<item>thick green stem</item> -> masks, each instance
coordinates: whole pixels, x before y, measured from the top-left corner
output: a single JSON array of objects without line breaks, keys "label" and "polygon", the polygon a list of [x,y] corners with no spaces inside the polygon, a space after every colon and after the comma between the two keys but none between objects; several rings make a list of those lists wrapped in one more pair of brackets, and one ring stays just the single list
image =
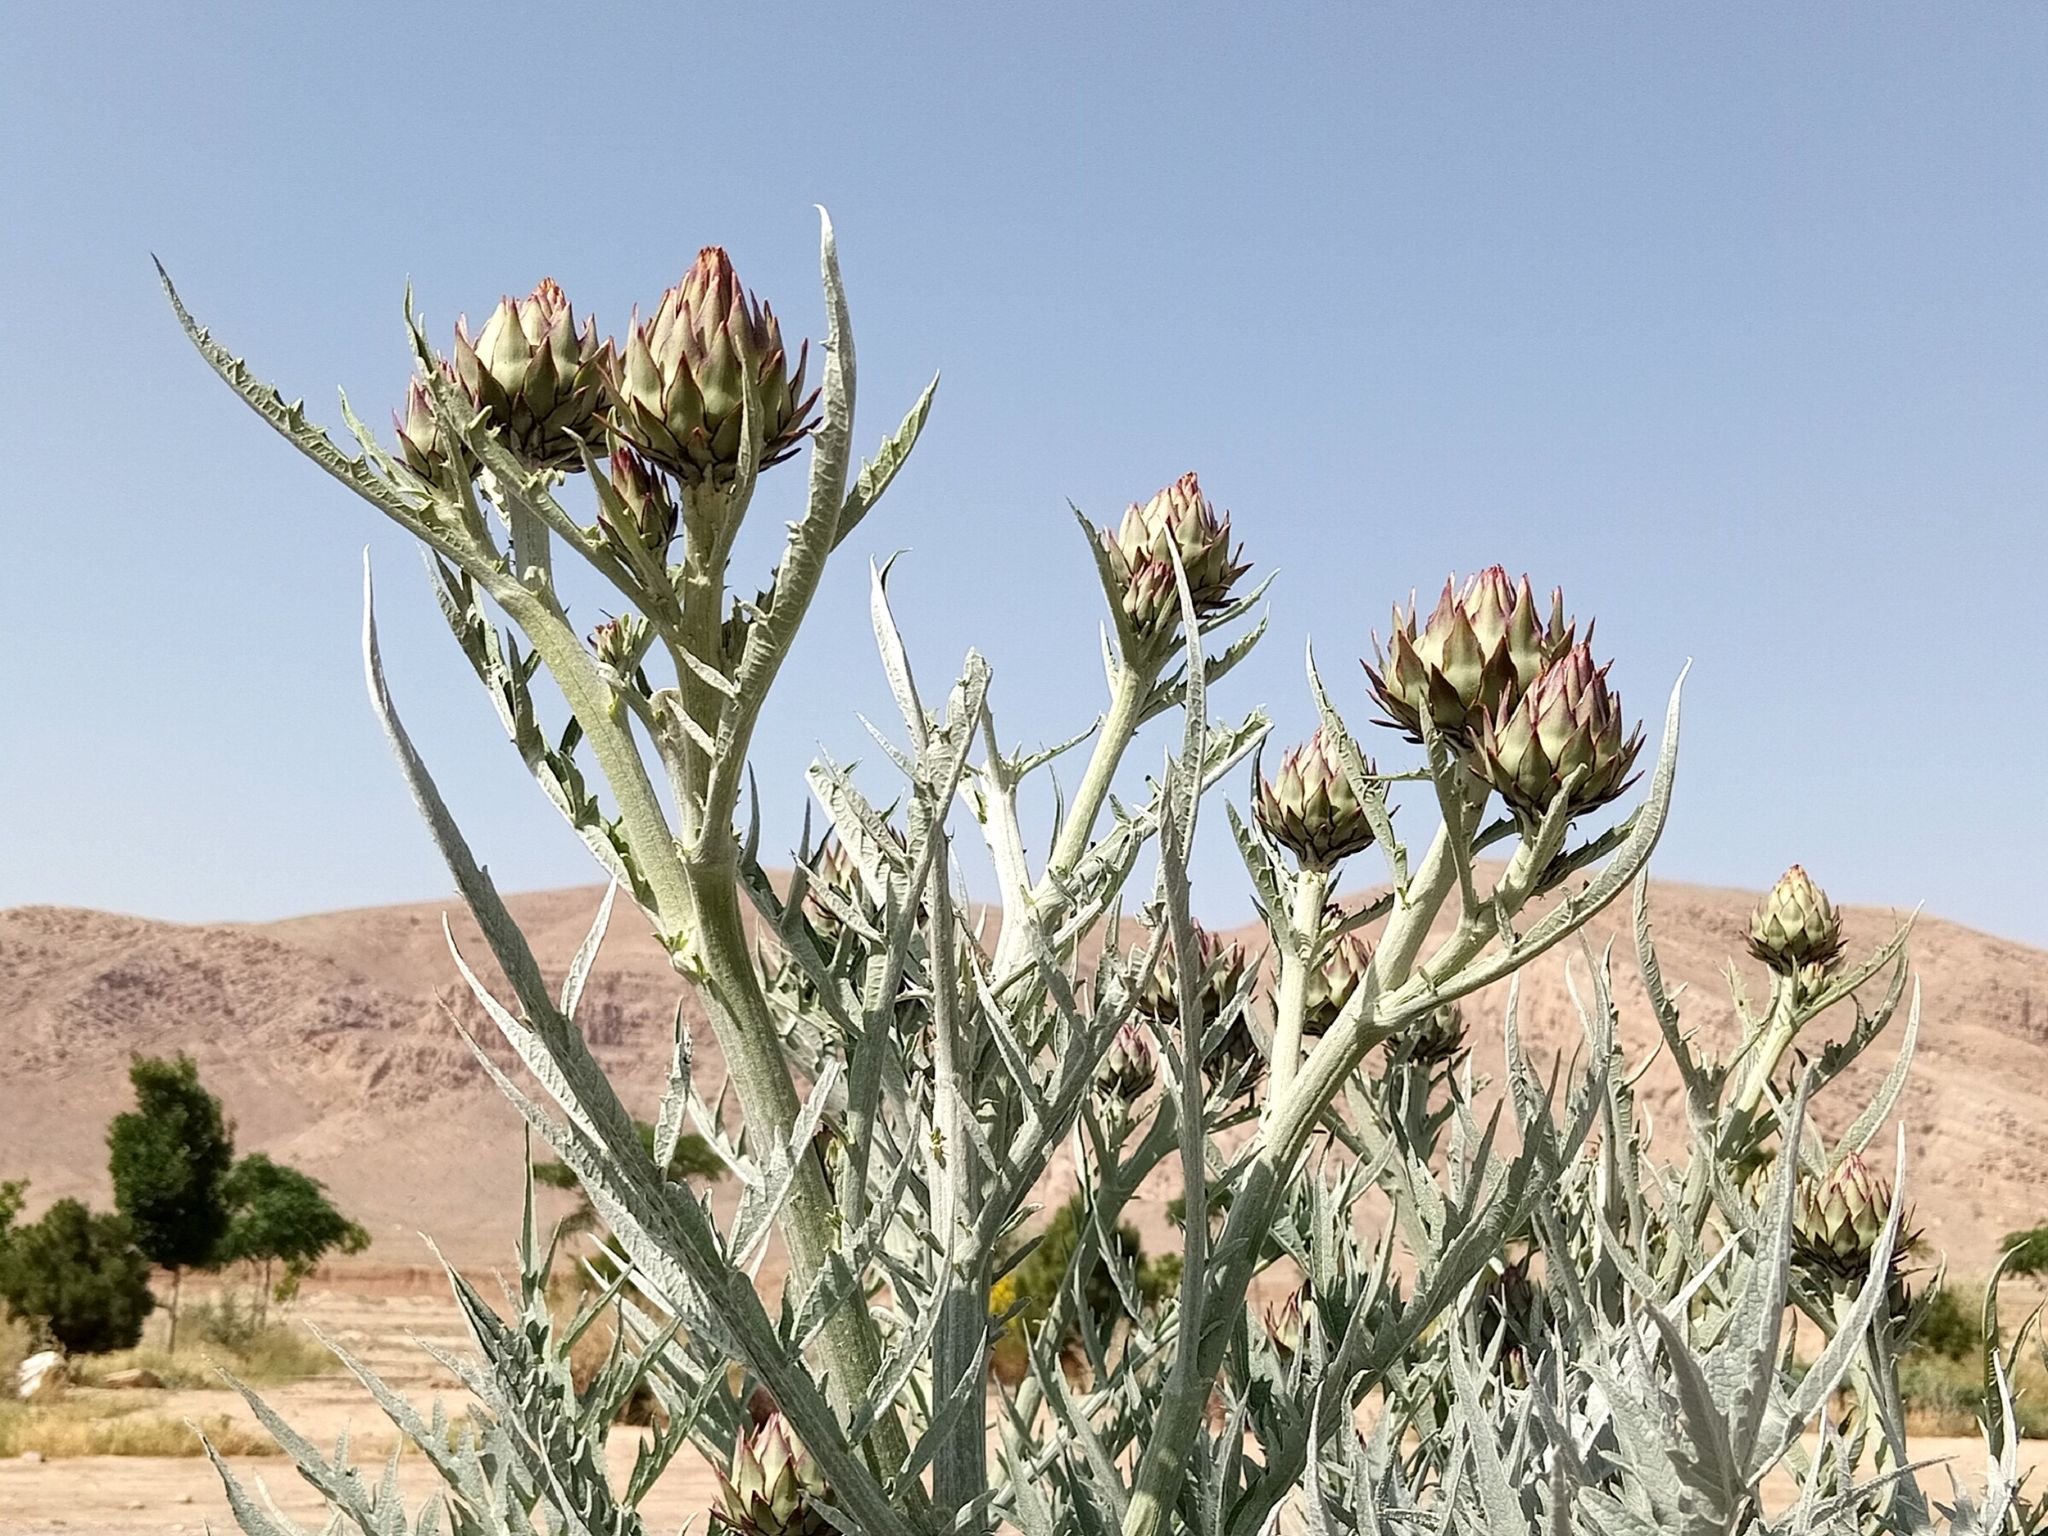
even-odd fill
[{"label": "thick green stem", "polygon": [[1305,868],[1296,875],[1290,922],[1292,943],[1281,952],[1270,1070],[1270,1094],[1275,1100],[1284,1097],[1299,1068],[1305,1023],[1307,982],[1315,966],[1332,872]]}]

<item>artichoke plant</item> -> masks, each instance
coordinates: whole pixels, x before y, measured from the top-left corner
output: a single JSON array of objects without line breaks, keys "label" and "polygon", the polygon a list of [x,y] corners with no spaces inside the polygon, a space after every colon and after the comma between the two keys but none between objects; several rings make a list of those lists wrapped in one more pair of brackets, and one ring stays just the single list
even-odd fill
[{"label": "artichoke plant", "polygon": [[1778,974],[1794,978],[1811,969],[1814,973],[1808,984],[1816,983],[1841,956],[1844,946],[1841,918],[1824,890],[1814,882],[1803,868],[1795,863],[1777,882],[1749,921],[1748,952]]},{"label": "artichoke plant", "polygon": [[830,1489],[820,1470],[780,1411],[771,1413],[760,1425],[742,1431],[733,1447],[729,1469],[718,1474],[722,1524],[740,1536],[827,1536],[835,1528],[819,1504],[830,1499]]},{"label": "artichoke plant", "polygon": [[544,279],[525,300],[503,299],[475,339],[470,338],[466,320],[458,321],[451,363],[452,377],[505,447],[529,468],[559,470],[579,469],[584,446],[599,436],[598,415],[604,400],[604,381],[612,361],[611,343],[599,341],[593,320],[577,331],[573,310],[564,292],[552,279]]},{"label": "artichoke plant", "polygon": [[636,323],[610,371],[607,420],[616,437],[689,486],[730,487],[743,454],[743,417],[750,384],[759,406],[760,468],[788,460],[812,426],[818,391],[804,393],[809,343],[802,344],[792,370],[774,312],[744,289],[724,249],[707,246],[679,284],[665,293],[650,319]]},{"label": "artichoke plant", "polygon": [[1419,744],[1423,739],[1423,719],[1455,745],[1467,745],[1481,721],[1513,705],[1546,667],[1572,648],[1576,626],[1565,619],[1561,589],[1554,591],[1548,618],[1539,612],[1527,575],[1517,583],[1497,564],[1470,578],[1462,590],[1454,592],[1455,578],[1446,581],[1439,602],[1426,621],[1419,621],[1420,605],[1412,599],[1407,613],[1395,607],[1389,641],[1376,647],[1379,666],[1366,665],[1366,673],[1387,720]]},{"label": "artichoke plant", "polygon": [[1320,728],[1304,743],[1284,753],[1278,772],[1258,785],[1253,807],[1259,824],[1274,840],[1294,854],[1306,870],[1329,871],[1348,857],[1369,848],[1376,837],[1373,823],[1345,774],[1333,742]]},{"label": "artichoke plant", "polygon": [[[1222,713],[1218,686],[1260,633],[1229,637],[1245,562],[1190,476],[1093,545],[1111,635],[1107,706],[1067,745],[1029,752],[999,733],[995,671],[974,651],[942,692],[911,664],[882,562],[859,573],[896,718],[863,775],[821,757],[804,782],[833,831],[799,900],[751,795],[754,732],[813,605],[917,446],[932,394],[858,460],[851,316],[828,223],[822,247],[826,334],[819,394],[714,248],[631,336],[597,420],[587,413],[588,346],[552,292],[509,306],[445,367],[414,322],[415,393],[395,456],[361,429],[351,454],[171,303],[201,356],[273,428],[427,548],[433,595],[523,763],[604,872],[609,890],[559,984],[507,908],[404,726],[366,613],[370,697],[488,955],[450,957],[498,1038],[473,1056],[604,1215],[603,1296],[565,1318],[551,1301],[557,1254],[527,1206],[515,1285],[502,1308],[448,1272],[472,1344],[460,1432],[350,1361],[437,1486],[424,1507],[251,1402],[343,1531],[641,1536],[644,1501],[685,1454],[720,1467],[717,1521],[747,1533],[844,1531],[859,1536],[1256,1536],[1299,1514],[1309,1530],[1923,1536],[1938,1518],[1912,1467],[1892,1320],[1902,1185],[1863,1166],[1909,1075],[1860,1072],[1873,1096],[1830,1109],[1829,1181],[1798,1193],[1816,1119],[1909,994],[1905,935],[1849,966],[1821,901],[1774,894],[1756,932],[1780,965],[1842,965],[1827,987],[1778,986],[1758,1015],[1738,996],[1741,1062],[1703,1060],[1692,1002],[1664,987],[1644,876],[1670,812],[1679,716],[1675,691],[1641,798],[1617,829],[1581,821],[1628,789],[1642,742],[1574,628],[1495,570],[1395,630],[1371,682],[1381,708],[1431,748],[1385,777],[1369,767],[1311,666],[1319,729],[1230,820],[1275,977],[1255,990],[1247,951],[1201,930],[1189,858],[1271,729],[1265,712]],[[692,1035],[676,1030],[647,1138],[577,1015],[616,909],[632,912],[709,1028],[724,1077],[708,1101]],[[739,600],[727,569],[753,476],[807,440],[808,475],[762,595]],[[1481,1022],[1474,995],[1569,954],[1578,1042],[1553,1065],[1531,1060],[1515,1008]],[[1994,1455],[1982,1489],[1939,1516],[1959,1536],[2027,1529],[2000,1355],[1981,1404]],[[1015,1322],[1017,1236],[1045,1195],[1072,1197],[1069,1247],[1025,1329],[992,1329],[991,1299]],[[1659,1048],[1675,1063],[1686,1106],[1653,1148],[1631,1065]],[[735,1207],[692,1198],[668,1176],[687,1128],[738,1176]],[[1611,951],[1571,942],[1628,892],[1640,1010],[1625,1007]],[[1258,1293],[1299,1280],[1316,1300],[1306,1335],[1281,1322],[1285,1361],[1258,1341]],[[1387,818],[1382,785],[1416,779],[1439,815],[1414,849]],[[620,1477],[606,1449],[621,1406],[644,1387],[661,1409]],[[1136,1204],[1178,1192],[1172,1263],[1139,1258]],[[1385,860],[1362,907],[1331,917],[1334,870],[1371,847]],[[221,1462],[231,1509],[249,1536],[298,1536]],[[1788,1306],[1822,1319],[1826,1343],[1795,1372],[1783,1346]],[[1877,978],[1852,1028],[1815,1050],[1815,1019]],[[585,643],[581,582],[615,588],[620,617]],[[617,1343],[594,1376],[571,1355],[608,1319]],[[1772,1201],[1734,1198],[1760,1163],[1779,1169]],[[1467,1044],[1499,1082],[1437,1070]],[[1866,1408],[1848,1433],[1825,1417],[1840,1387]],[[991,1349],[1023,1351],[990,1401]],[[755,1285],[768,1251],[788,1261],[778,1291]],[[1760,1494],[1782,1472],[1800,1497],[1787,1507]],[[970,903],[960,871],[971,862],[993,882]],[[1512,816],[1487,822],[1482,784],[1503,794]],[[1201,623],[1184,634],[1176,561]],[[1037,805],[1065,811],[1041,841]]]},{"label": "artichoke plant", "polygon": [[1589,645],[1581,642],[1544,667],[1526,693],[1479,722],[1472,761],[1480,774],[1525,822],[1540,822],[1561,794],[1565,795],[1565,814],[1576,817],[1611,802],[1629,787],[1633,767],[1644,740],[1639,726],[1630,732],[1619,695],[1607,685],[1607,666],[1594,663]]}]

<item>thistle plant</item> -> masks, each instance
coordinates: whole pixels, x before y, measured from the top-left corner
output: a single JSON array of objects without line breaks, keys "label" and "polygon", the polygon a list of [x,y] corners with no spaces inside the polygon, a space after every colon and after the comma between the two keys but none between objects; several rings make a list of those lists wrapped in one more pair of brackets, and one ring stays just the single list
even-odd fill
[{"label": "thistle plant", "polygon": [[[743,1531],[1253,1536],[1299,1518],[1311,1531],[1924,1531],[1935,1521],[1906,1444],[1896,1365],[1916,1318],[1897,1271],[1905,1177],[1862,1174],[1901,1095],[1919,1019],[1871,1101],[1834,1112],[1831,1095],[1907,997],[1906,931],[1852,963],[1818,888],[1775,894],[1752,934],[1771,986],[1718,1057],[1660,979],[1645,873],[1670,811],[1679,733],[1675,688],[1653,764],[1579,621],[1496,568],[1397,623],[1367,682],[1407,762],[1377,767],[1310,661],[1315,732],[1226,815],[1265,940],[1249,946],[1199,928],[1188,852],[1270,732],[1265,713],[1218,714],[1213,695],[1265,630],[1247,561],[1192,474],[1081,533],[1100,582],[1108,697],[1067,742],[1034,748],[1004,736],[991,666],[971,651],[942,690],[912,664],[881,567],[866,576],[876,649],[900,719],[883,736],[897,782],[886,809],[828,758],[805,781],[830,835],[793,851],[765,848],[749,793],[752,733],[815,597],[910,459],[933,403],[929,388],[867,461],[855,463],[852,323],[827,222],[821,376],[713,247],[624,339],[604,342],[548,282],[443,353],[408,310],[415,381],[386,442],[343,409],[353,448],[337,442],[171,304],[207,363],[296,448],[423,544],[437,603],[525,765],[610,879],[587,940],[554,991],[407,735],[384,672],[365,574],[365,673],[402,771],[503,978],[502,996],[462,952],[450,959],[528,1076],[470,1042],[518,1116],[578,1178],[609,1236],[594,1298],[564,1321],[545,1304],[554,1250],[527,1213],[517,1284],[503,1314],[450,1274],[475,1340],[463,1419],[423,1412],[342,1356],[444,1485],[423,1510],[256,1408],[345,1530],[637,1534],[640,1502],[682,1453],[718,1469],[717,1524]],[[702,1002],[719,1049],[716,1074],[677,1032],[650,1148],[578,1030],[577,1005],[621,897]],[[990,1383],[990,1350],[1019,1312],[991,1309],[1041,1210],[1074,1196],[1076,1242],[1014,1389]],[[1539,962],[1571,965],[1583,1039],[1568,1068],[1531,1061],[1515,1011],[1484,1022],[1460,1001]],[[1144,1305],[1122,1218],[1162,1178],[1182,1190],[1178,1290]],[[1987,1355],[1988,1491],[1949,1505],[1952,1530],[2001,1531],[2017,1506],[2003,1355]],[[1570,942],[1628,891],[1648,1011],[1625,1046],[1607,955]],[[1629,1061],[1652,1040],[1677,1064],[1687,1111],[1675,1145],[1651,1145]],[[767,584],[732,582],[734,538],[760,497],[787,490],[796,510]],[[664,1172],[686,1130],[705,1138],[745,1192],[726,1219]],[[662,1410],[619,1483],[602,1456],[618,1406],[645,1385]],[[572,617],[556,573],[577,562],[609,588],[604,614]],[[579,1387],[567,1354],[602,1319],[615,1340],[603,1371]],[[290,1531],[222,1466],[231,1507],[250,1536]],[[963,889],[957,837],[984,840],[993,888]],[[1072,763],[1055,826],[1033,823],[1037,787]],[[1762,1479],[1782,1465],[1800,1492],[1790,1508],[1765,1507]],[[1787,1308],[1812,1318],[1821,1346],[1794,1361]],[[1304,1296],[1267,1328],[1255,1288]],[[789,1257],[780,1286],[755,1283],[771,1241]],[[1331,900],[1340,873],[1376,889],[1361,907]],[[1843,1384],[1859,1406],[1850,1423],[1826,1417]],[[1090,1301],[1106,1271],[1121,1304]]]}]

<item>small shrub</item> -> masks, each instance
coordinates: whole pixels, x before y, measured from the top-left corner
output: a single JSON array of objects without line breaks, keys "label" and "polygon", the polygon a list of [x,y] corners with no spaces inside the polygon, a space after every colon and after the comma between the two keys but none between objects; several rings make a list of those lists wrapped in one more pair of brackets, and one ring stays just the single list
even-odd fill
[{"label": "small shrub", "polygon": [[156,1304],[149,1287],[149,1263],[136,1248],[128,1222],[119,1217],[94,1214],[76,1200],[58,1200],[39,1221],[14,1230],[0,1253],[0,1294],[10,1313],[73,1354],[95,1354],[133,1347],[141,1337],[144,1321]]},{"label": "small shrub", "polygon": [[144,1403],[74,1398],[51,1405],[0,1402],[0,1459],[34,1453],[50,1459],[98,1456],[193,1457],[203,1455],[202,1433],[221,1454],[231,1456],[273,1456],[281,1454],[276,1444],[254,1427],[222,1413],[195,1420],[150,1411]]}]

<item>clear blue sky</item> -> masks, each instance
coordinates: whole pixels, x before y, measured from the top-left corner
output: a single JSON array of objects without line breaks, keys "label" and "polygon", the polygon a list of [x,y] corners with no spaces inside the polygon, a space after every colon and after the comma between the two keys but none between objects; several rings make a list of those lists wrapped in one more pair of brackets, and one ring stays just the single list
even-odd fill
[{"label": "clear blue sky", "polygon": [[[364,702],[356,650],[359,550],[373,549],[394,686],[482,855],[510,888],[590,879],[588,859],[523,776],[435,616],[406,540],[292,454],[208,376],[171,325],[148,262],[158,252],[217,334],[331,422],[336,383],[380,423],[407,375],[398,302],[408,278],[438,331],[551,273],[610,330],[719,241],[797,334],[818,334],[813,202],[834,210],[853,303],[869,447],[939,367],[940,405],[912,471],[851,547],[757,749],[772,838],[792,842],[811,752],[863,753],[855,711],[887,712],[864,623],[865,558],[899,549],[898,610],[932,680],[974,643],[992,656],[1006,735],[1051,740],[1096,707],[1095,592],[1065,502],[1105,517],[1191,466],[1234,517],[1257,567],[1279,570],[1271,638],[1226,701],[1270,703],[1287,738],[1312,723],[1299,662],[1308,635],[1356,721],[1368,715],[1355,663],[1395,597],[1493,559],[1559,584],[1598,625],[1628,703],[1654,717],[1685,657],[1696,659],[1667,877],[1759,887],[1797,858],[1844,899],[1928,908],[2017,938],[2048,943],[2048,729],[2036,664],[2048,462],[2048,9],[2039,5],[995,6],[56,5],[20,0],[3,25],[0,265],[14,353],[0,386],[9,435],[0,901],[90,904],[174,918],[256,917],[438,895],[447,888]],[[1233,855],[1216,842],[1198,869],[1207,910],[1243,914]],[[764,528],[796,506],[801,471],[781,469],[762,496]]]}]

